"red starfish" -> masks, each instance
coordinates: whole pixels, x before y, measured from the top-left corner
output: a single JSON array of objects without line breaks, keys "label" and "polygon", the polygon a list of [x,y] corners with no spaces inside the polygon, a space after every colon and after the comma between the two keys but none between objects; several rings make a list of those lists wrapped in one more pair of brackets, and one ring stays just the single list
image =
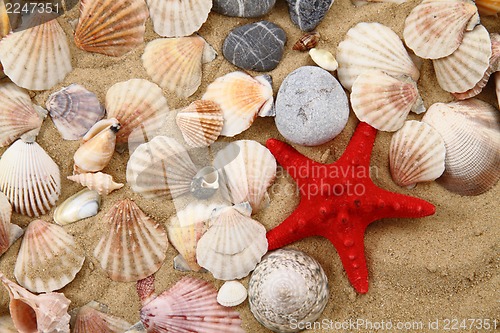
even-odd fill
[{"label": "red starfish", "polygon": [[364,233],[370,223],[383,218],[411,218],[422,217],[434,214],[435,207],[424,200],[383,190],[375,185],[370,178],[369,169],[370,159],[377,130],[362,121],[358,126],[346,150],[339,160],[331,164],[323,164],[312,160],[304,156],[287,144],[275,139],[269,139],[266,144],[277,160],[295,180],[299,188],[301,196],[300,204],[291,215],[278,226],[266,233],[270,251],[310,236],[323,236],[330,240],[336,249],[353,287],[360,293],[366,293],[368,289],[368,273],[364,251]]}]

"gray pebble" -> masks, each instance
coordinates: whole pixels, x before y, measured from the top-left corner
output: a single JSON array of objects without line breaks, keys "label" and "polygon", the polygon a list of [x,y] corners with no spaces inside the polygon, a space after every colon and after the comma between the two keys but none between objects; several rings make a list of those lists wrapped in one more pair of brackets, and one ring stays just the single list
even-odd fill
[{"label": "gray pebble", "polygon": [[230,62],[236,66],[246,70],[263,71],[269,71],[277,67],[283,55],[284,47],[286,40],[286,34],[280,27],[273,23],[266,21],[257,22],[249,24],[233,29],[226,38],[223,45],[223,56]]},{"label": "gray pebble", "polygon": [[290,142],[307,146],[315,146],[330,141],[342,131],[346,125],[349,114],[349,106],[347,96],[339,82],[328,72],[318,67],[310,66],[305,66],[297,69],[288,75],[282,83],[276,98],[276,113],[275,122],[280,133]]},{"label": "gray pebble", "polygon": [[292,22],[296,25],[303,31],[308,32],[314,30],[324,17],[327,12],[330,8],[333,3],[333,0],[285,0],[287,1]]},{"label": "gray pebble", "polygon": [[235,17],[242,17],[249,18],[262,16],[268,13],[272,9],[275,4],[276,0],[213,0],[213,10],[218,13],[223,15]]}]

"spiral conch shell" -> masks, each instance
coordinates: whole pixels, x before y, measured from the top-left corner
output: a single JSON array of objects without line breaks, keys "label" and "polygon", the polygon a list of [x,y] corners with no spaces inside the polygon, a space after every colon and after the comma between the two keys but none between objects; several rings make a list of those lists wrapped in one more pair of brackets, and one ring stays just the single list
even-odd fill
[{"label": "spiral conch shell", "polygon": [[80,184],[87,187],[88,189],[96,191],[100,195],[107,195],[116,190],[123,188],[124,184],[114,182],[113,177],[110,175],[100,172],[95,173],[85,173],[69,176],[67,178]]}]

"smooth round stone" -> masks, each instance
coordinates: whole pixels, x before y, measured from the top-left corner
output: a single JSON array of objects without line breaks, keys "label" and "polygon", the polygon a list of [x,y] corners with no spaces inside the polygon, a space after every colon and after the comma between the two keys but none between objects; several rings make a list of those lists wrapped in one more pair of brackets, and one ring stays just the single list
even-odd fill
[{"label": "smooth round stone", "polygon": [[272,9],[275,4],[276,0],[244,0],[246,1],[238,0],[214,0],[212,9],[216,12],[223,15],[235,17],[241,17],[250,18],[262,16],[268,13]]},{"label": "smooth round stone", "polygon": [[286,0],[289,7],[289,11],[292,22],[296,25],[303,31],[308,32],[314,30],[324,17],[332,5],[334,0]]},{"label": "smooth round stone", "polygon": [[283,55],[284,47],[286,40],[286,35],[283,29],[273,23],[266,21],[257,22],[249,24],[233,29],[226,38],[223,45],[223,54],[226,59],[234,65],[243,69],[257,71],[270,71],[277,67]]},{"label": "smooth round stone", "polygon": [[275,120],[278,130],[288,141],[305,146],[315,146],[330,141],[342,131],[346,125],[349,114],[348,100],[343,88],[337,80],[328,72],[318,67],[310,66],[305,66],[297,69],[287,76],[280,87],[276,100],[276,113]]}]

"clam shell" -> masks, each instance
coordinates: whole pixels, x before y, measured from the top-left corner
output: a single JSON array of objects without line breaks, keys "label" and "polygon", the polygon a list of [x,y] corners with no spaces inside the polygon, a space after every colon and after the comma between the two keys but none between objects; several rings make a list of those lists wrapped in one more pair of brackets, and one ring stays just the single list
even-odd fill
[{"label": "clam shell", "polygon": [[478,25],[471,31],[465,33],[461,44],[453,54],[444,58],[433,60],[433,63],[439,85],[445,90],[449,92],[456,93],[464,92],[474,87],[483,77],[489,66],[489,60],[492,53],[491,46],[491,42],[488,31],[482,25]]},{"label": "clam shell", "polygon": [[309,54],[311,58],[317,65],[326,70],[331,71],[335,71],[338,67],[338,63],[333,55],[333,54],[326,50],[322,49],[313,48],[309,50]]},{"label": "clam shell", "polygon": [[95,173],[84,173],[67,177],[68,179],[76,182],[86,187],[90,190],[94,191],[100,195],[107,195],[116,190],[122,188],[124,184],[114,182],[112,176],[101,172]]},{"label": "clam shell", "polygon": [[44,149],[35,142],[31,143],[25,143],[21,140],[17,140],[4,152],[0,161],[0,191],[6,195],[14,210],[18,213],[32,217],[46,214],[56,202],[59,196],[61,188],[59,167],[57,165],[45,151]]},{"label": "clam shell", "polygon": [[445,169],[445,160],[446,148],[443,140],[437,131],[432,127],[425,123],[417,121],[406,121],[403,127],[394,134],[391,141],[389,149],[389,155],[390,169],[392,178],[399,186],[410,187],[414,186],[419,182],[431,181],[436,179],[441,176]]},{"label": "clam shell", "polygon": [[143,65],[153,81],[163,88],[174,92],[181,98],[189,97],[196,92],[201,83],[202,74],[202,60],[204,60],[204,56],[208,57],[206,63],[215,59],[216,52],[202,37],[194,35],[189,37],[156,39],[147,45],[142,57]]},{"label": "clam shell", "polygon": [[[58,21],[54,19],[39,25],[30,25],[32,28],[13,33],[7,36],[0,41],[0,58],[6,75],[17,85],[23,88],[33,90],[47,90],[63,80],[68,73],[72,70],[70,52],[66,36]],[[36,18],[38,15],[32,15]]]},{"label": "clam shell", "polygon": [[146,198],[153,198],[163,196],[171,199],[190,192],[192,179],[196,175],[197,170],[185,148],[174,139],[163,136],[157,136],[152,140],[139,146],[130,157],[127,166],[126,178],[131,187],[134,192],[142,194]]},{"label": "clam shell", "polygon": [[105,306],[93,301],[79,308],[77,312],[73,324],[72,322],[73,333],[89,333],[93,332],[114,333],[123,333],[132,325],[119,317],[118,317],[105,313]]},{"label": "clam shell", "polygon": [[70,283],[81,269],[85,259],[83,253],[77,246],[72,236],[67,233],[62,227],[40,220],[34,220],[28,226],[25,232],[16,262],[14,272],[16,279],[20,285],[33,292],[48,292],[60,289]]},{"label": "clam shell", "polygon": [[231,307],[236,306],[244,302],[247,297],[247,291],[245,287],[241,283],[237,281],[226,281],[221,287],[217,295],[217,302],[223,306],[227,307]]},{"label": "clam shell", "polygon": [[80,15],[74,37],[76,46],[84,50],[118,57],[125,54],[143,43],[145,30],[145,23],[148,16],[148,10],[144,0],[124,0],[120,1],[108,0],[82,0],[80,3]]},{"label": "clam shell", "polygon": [[410,77],[416,82],[420,74],[418,69],[413,62],[407,52],[397,34],[389,28],[379,23],[367,23],[363,22],[359,23],[348,31],[345,38],[339,45],[337,51],[337,60],[339,64],[338,73],[339,80],[346,89],[351,90],[352,85],[357,77],[365,71],[376,69],[383,71],[392,76],[406,75]]},{"label": "clam shell", "polygon": [[14,327],[14,323],[10,315],[4,315],[0,317],[0,331],[4,333],[17,333],[19,332],[15,326]]},{"label": "clam shell", "polygon": [[161,267],[166,256],[166,252],[168,245],[167,235],[163,227],[145,214],[134,202],[129,199],[124,199],[115,204],[104,217],[104,221],[108,226],[108,232],[102,236],[94,251],[94,255],[99,261],[101,266],[112,280],[123,282],[130,282],[140,280],[154,273]]},{"label": "clam shell", "polygon": [[267,203],[267,189],[275,179],[277,165],[274,157],[267,148],[255,141],[249,140],[239,140],[231,143],[222,150],[218,152],[214,160],[214,165],[219,171],[221,175],[221,187],[224,194],[229,201],[235,204],[246,202],[250,204],[254,213],[266,207]]},{"label": "clam shell", "polygon": [[203,147],[208,146],[217,140],[222,130],[224,121],[223,114],[218,104],[214,102],[206,100],[198,100],[193,102],[187,107],[178,112],[176,116],[176,122],[187,144],[192,147]]},{"label": "clam shell", "polygon": [[292,48],[294,50],[302,51],[306,51],[311,49],[315,47],[319,43],[320,37],[320,33],[318,32],[312,31],[314,32],[310,32],[306,33],[298,40],[297,41]]},{"label": "clam shell", "polygon": [[105,111],[95,94],[89,91],[82,86],[77,84],[73,84],[50,95],[46,103],[47,109],[55,125],[64,140],[77,140],[83,137],[88,130],[99,120],[103,117]]},{"label": "clam shell", "polygon": [[497,183],[500,176],[500,123],[498,111],[490,105],[477,99],[471,99],[464,101],[454,102],[446,104],[436,103],[431,106],[422,120],[434,127],[443,139],[446,147],[445,170],[443,174],[437,181],[448,190],[463,195],[477,195],[485,192]]},{"label": "clam shell", "polygon": [[217,79],[207,87],[206,91],[202,98],[204,100],[209,100],[219,104],[224,116],[224,124],[222,130],[221,135],[232,137],[240,133],[249,128],[258,114],[265,114],[272,108],[273,98],[273,92],[272,87],[268,80],[263,76],[259,76],[254,78],[249,75],[242,72],[232,72]]},{"label": "clam shell", "polygon": [[23,234],[23,230],[15,224],[11,223],[12,208],[6,196],[0,191],[0,256],[7,251],[10,246]]},{"label": "clam shell", "polygon": [[267,251],[268,246],[265,227],[257,221],[250,218],[251,209],[247,203],[236,206],[219,208],[211,219],[209,228],[198,242],[196,250],[198,264],[212,273],[215,278],[223,280],[232,280],[246,277],[255,267],[260,261],[262,257]]},{"label": "clam shell", "polygon": [[417,102],[423,109],[423,102],[419,95],[416,83],[408,77],[395,78],[381,71],[369,71],[361,74],[354,82],[350,97],[353,110],[359,120],[367,123],[379,130],[386,131],[395,131],[402,127],[411,109],[416,107]]},{"label": "clam shell", "polygon": [[478,9],[479,13],[480,14],[486,16],[496,16],[500,11],[500,1],[498,0],[475,0],[475,3]]},{"label": "clam shell", "polygon": [[162,0],[146,0],[155,32],[163,37],[181,37],[188,36],[199,30],[200,28],[207,19],[212,6],[212,0],[170,0],[166,1]]},{"label": "clam shell", "polygon": [[97,215],[101,204],[101,199],[99,194],[95,191],[84,189],[71,196],[67,199],[55,209],[53,218],[56,223],[60,225],[65,225],[73,223],[83,219]]},{"label": "clam shell", "polygon": [[[251,311],[257,320],[266,327],[276,332],[297,332],[302,325],[313,322],[320,316],[326,305],[329,297],[328,282],[324,271],[317,261],[303,252],[289,249],[282,249],[268,253],[252,274],[249,283],[248,295]],[[292,325],[295,321],[297,326]]]}]

